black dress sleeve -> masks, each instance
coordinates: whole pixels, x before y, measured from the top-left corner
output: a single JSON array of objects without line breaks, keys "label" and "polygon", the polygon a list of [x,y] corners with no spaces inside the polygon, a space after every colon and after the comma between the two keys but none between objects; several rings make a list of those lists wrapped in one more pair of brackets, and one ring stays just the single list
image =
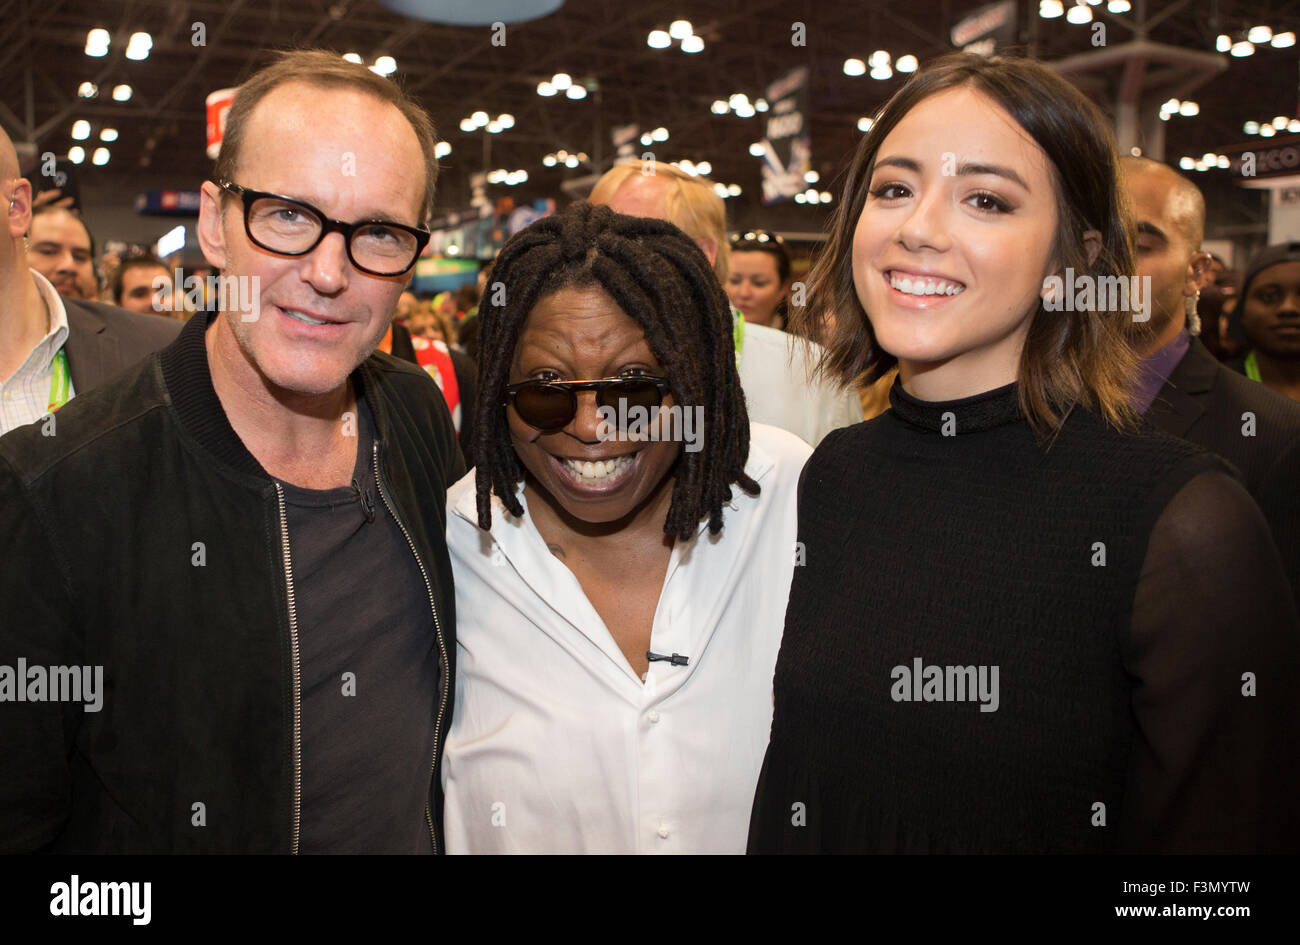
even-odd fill
[{"label": "black dress sleeve", "polygon": [[1255,494],[1256,500],[1269,523],[1291,585],[1298,609],[1300,609],[1300,441],[1295,441],[1276,458],[1264,476]]},{"label": "black dress sleeve", "polygon": [[1215,853],[1300,850],[1300,741],[1300,624],[1280,556],[1259,508],[1236,479],[1223,471],[1200,471],[1176,492],[1154,522],[1137,585],[1128,633],[1121,635],[1122,659],[1134,682],[1131,704],[1139,732],[1129,760],[1121,821],[1121,849],[1149,852]]}]

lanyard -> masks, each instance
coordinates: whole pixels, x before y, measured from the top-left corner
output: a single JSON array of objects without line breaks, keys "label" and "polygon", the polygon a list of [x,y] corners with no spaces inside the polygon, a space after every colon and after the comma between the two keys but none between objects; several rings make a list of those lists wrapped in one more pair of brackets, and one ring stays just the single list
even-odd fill
[{"label": "lanyard", "polygon": [[56,353],[52,361],[52,377],[48,411],[52,413],[67,403],[70,398],[70,377],[66,353],[62,347]]},{"label": "lanyard", "polygon": [[742,313],[733,307],[733,338],[736,355],[739,358],[743,349],[745,320]]},{"label": "lanyard", "polygon": [[1245,358],[1244,366],[1247,377],[1252,380],[1258,382],[1262,382],[1261,376],[1257,360],[1256,352],[1253,348]]}]

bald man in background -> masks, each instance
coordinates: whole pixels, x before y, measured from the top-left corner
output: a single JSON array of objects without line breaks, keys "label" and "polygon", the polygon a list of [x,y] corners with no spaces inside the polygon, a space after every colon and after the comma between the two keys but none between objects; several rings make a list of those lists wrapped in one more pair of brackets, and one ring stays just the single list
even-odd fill
[{"label": "bald man in background", "polygon": [[[733,306],[737,368],[751,421],[787,429],[815,447],[830,430],[863,421],[864,413],[857,392],[813,379],[811,368],[820,355],[820,347],[810,342],[808,352],[796,350],[799,340],[783,331],[747,322]],[[616,165],[597,182],[589,198],[593,204],[605,204],[618,213],[670,221],[694,240],[709,260],[722,285],[726,284],[729,262],[724,203],[707,180],[690,176],[666,163],[638,161]]]},{"label": "bald man in background", "polygon": [[179,333],[180,323],[168,319],[136,314],[95,302],[61,297],[51,282],[29,266],[25,237],[32,223],[32,186],[20,173],[17,155],[9,136],[0,128],[0,205],[5,209],[4,228],[0,235],[0,435],[54,412],[76,394],[96,386],[153,351],[167,345]]},{"label": "bald man in background", "polygon": [[1269,523],[1300,605],[1300,405],[1238,374],[1219,363],[1196,336],[1200,328],[1194,312],[1200,283],[1211,259],[1201,248],[1205,219],[1204,199],[1194,184],[1168,166],[1146,158],[1123,157],[1120,164],[1137,223],[1138,275],[1150,278],[1151,316],[1147,323],[1132,323],[1130,343],[1143,362],[1134,407],[1155,427],[1213,451],[1235,465]]}]

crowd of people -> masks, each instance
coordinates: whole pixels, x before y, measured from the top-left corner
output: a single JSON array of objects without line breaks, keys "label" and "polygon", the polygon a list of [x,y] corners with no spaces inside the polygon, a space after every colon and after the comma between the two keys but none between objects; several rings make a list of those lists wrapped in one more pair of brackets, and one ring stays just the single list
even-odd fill
[{"label": "crowd of people", "polygon": [[[437,190],[433,122],[394,82],[326,51],[287,52],[239,87],[211,179],[202,183],[197,236],[211,271],[253,289],[181,305],[170,264],[145,254],[102,260],[82,218],[20,177],[13,145],[0,133],[0,184],[9,212],[0,254],[0,518],[7,549],[0,580],[0,844],[2,852],[824,852],[1300,852],[1300,241],[1267,248],[1236,279],[1203,249],[1206,205],[1193,183],[1160,161],[1118,156],[1106,117],[1065,79],[1033,60],[956,54],[929,64],[887,102],[853,154],[826,237],[806,272],[777,232],[727,233],[725,207],[708,182],[652,160],[616,163],[588,196],[513,234],[473,284],[423,300],[408,290]],[[373,173],[340,177],[336,155],[347,151]]]}]

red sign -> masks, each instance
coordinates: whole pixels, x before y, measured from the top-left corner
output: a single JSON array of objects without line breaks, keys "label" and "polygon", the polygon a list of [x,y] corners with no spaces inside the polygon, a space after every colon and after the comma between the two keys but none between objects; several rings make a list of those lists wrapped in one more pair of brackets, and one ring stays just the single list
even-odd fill
[{"label": "red sign", "polygon": [[206,97],[206,131],[207,145],[206,152],[208,157],[215,160],[218,155],[224,135],[227,115],[237,90],[232,87],[215,91]]}]

